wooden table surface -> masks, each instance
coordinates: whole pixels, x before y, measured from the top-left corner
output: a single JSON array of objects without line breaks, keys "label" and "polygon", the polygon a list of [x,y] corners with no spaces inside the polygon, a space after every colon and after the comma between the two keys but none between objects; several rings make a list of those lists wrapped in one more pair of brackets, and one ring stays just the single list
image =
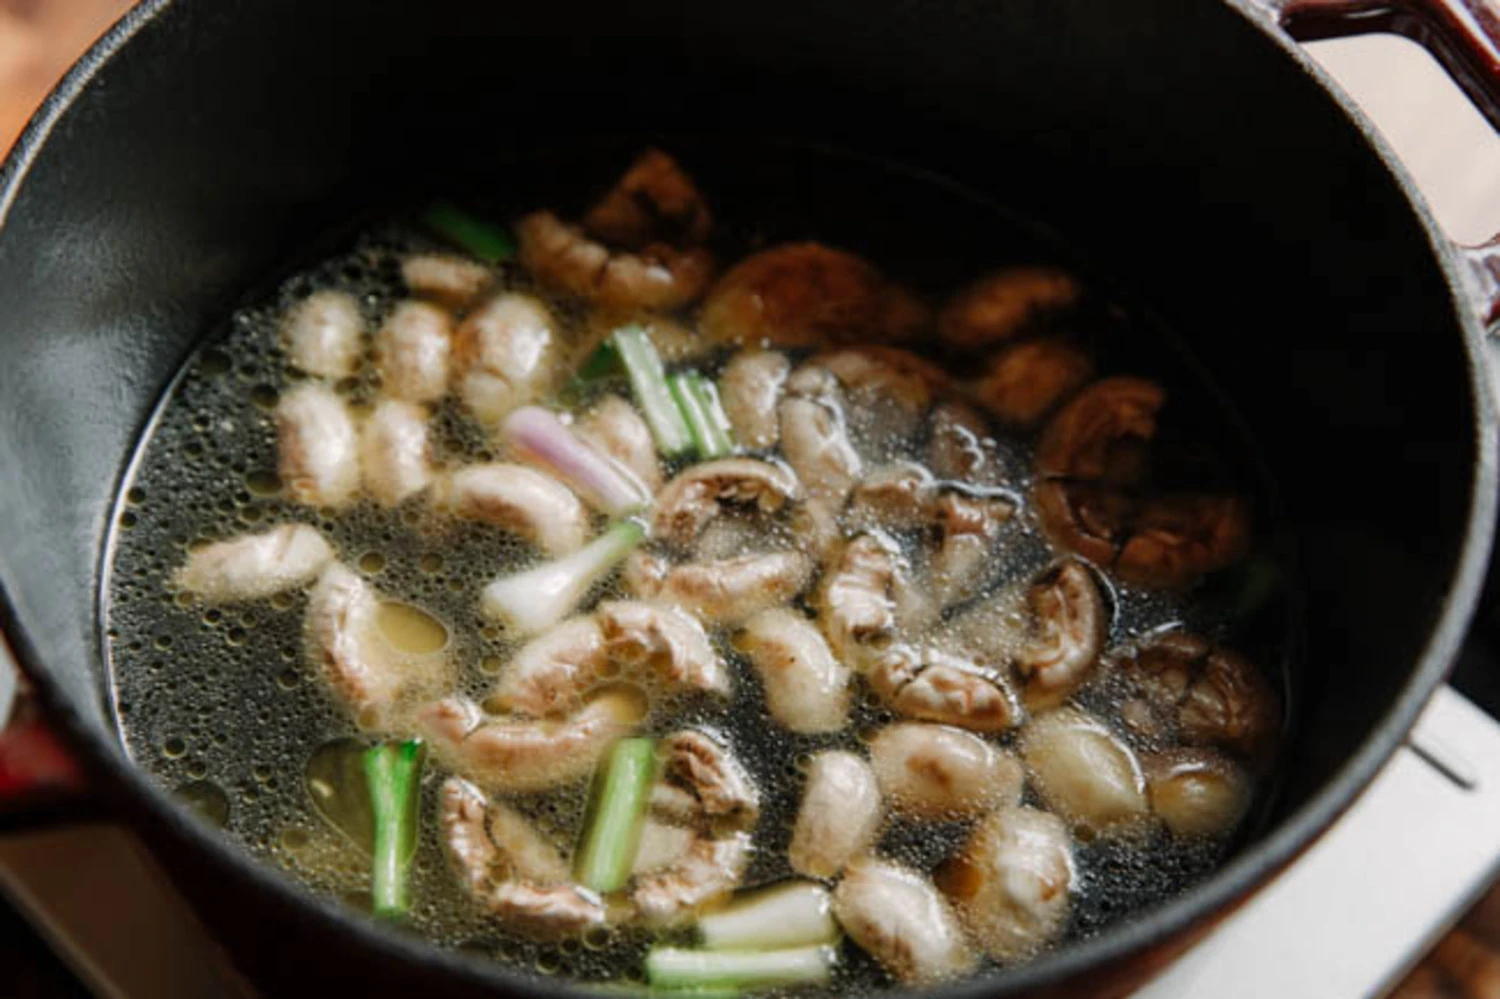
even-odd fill
[{"label": "wooden table surface", "polygon": [[[1438,217],[1456,239],[1477,243],[1500,231],[1500,141],[1423,53],[1403,40],[1373,38],[1323,43],[1313,47],[1314,56],[1365,106],[1426,193]],[[0,151],[9,147],[39,102],[77,56],[131,4],[126,0],[0,0]],[[1500,890],[1491,892],[1412,974],[1394,995],[1400,999],[1500,999]],[[84,991],[15,913],[0,903],[0,976],[6,994],[25,999],[83,999]]]}]

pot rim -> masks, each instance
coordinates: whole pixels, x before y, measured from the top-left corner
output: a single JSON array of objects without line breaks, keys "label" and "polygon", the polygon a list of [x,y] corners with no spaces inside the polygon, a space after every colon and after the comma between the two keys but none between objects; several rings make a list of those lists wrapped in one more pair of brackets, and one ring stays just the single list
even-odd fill
[{"label": "pot rim", "polygon": [[[1203,882],[1147,913],[1003,974],[925,991],[934,999],[988,999],[1055,984],[1091,969],[1108,966],[1209,924],[1291,863],[1350,807],[1401,743],[1434,690],[1443,682],[1467,632],[1489,564],[1497,507],[1496,412],[1485,346],[1487,334],[1473,304],[1466,261],[1444,235],[1410,176],[1362,110],[1253,0],[1222,0],[1310,76],[1339,108],[1400,187],[1422,227],[1447,282],[1464,341],[1476,445],[1462,548],[1443,597],[1443,606],[1401,695],[1386,716],[1316,796]],[[346,906],[310,893],[288,874],[254,857],[193,815],[131,760],[111,733],[89,723],[52,680],[19,619],[24,614],[0,558],[0,625],[55,721],[96,774],[105,774],[113,787],[179,841],[185,842],[243,881],[305,911],[358,945],[461,979],[468,985],[488,986],[535,999],[590,993],[575,986],[520,977],[494,961],[465,956],[401,934]],[[48,95],[0,168],[0,231],[18,193],[54,127],[121,48],[182,0],[143,0],[97,40]]]}]

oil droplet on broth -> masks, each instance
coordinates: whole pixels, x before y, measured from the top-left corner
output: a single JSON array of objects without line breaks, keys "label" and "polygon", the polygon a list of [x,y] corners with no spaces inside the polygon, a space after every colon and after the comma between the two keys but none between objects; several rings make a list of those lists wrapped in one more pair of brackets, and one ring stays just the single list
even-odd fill
[{"label": "oil droplet on broth", "polygon": [[192,812],[211,824],[222,829],[227,823],[230,810],[230,803],[227,794],[214,783],[203,780],[195,780],[183,784],[174,789],[174,794],[187,804]]},{"label": "oil droplet on broth", "polygon": [[401,652],[413,655],[429,655],[442,651],[449,644],[449,630],[444,624],[423,610],[410,604],[394,601],[383,601],[376,611],[376,621],[382,635],[391,646]]},{"label": "oil droplet on broth", "polygon": [[377,574],[384,570],[386,563],[386,558],[381,552],[365,552],[359,559],[358,564],[361,571],[368,574]]},{"label": "oil droplet on broth", "polygon": [[279,494],[282,488],[282,482],[280,478],[275,472],[263,470],[249,472],[245,477],[246,485],[253,495],[265,497],[271,497]]},{"label": "oil droplet on broth", "polygon": [[373,838],[374,819],[363,770],[363,754],[369,747],[364,741],[356,739],[340,739],[323,744],[310,756],[305,769],[305,781],[309,796],[318,814],[334,829],[361,850],[369,852]]}]

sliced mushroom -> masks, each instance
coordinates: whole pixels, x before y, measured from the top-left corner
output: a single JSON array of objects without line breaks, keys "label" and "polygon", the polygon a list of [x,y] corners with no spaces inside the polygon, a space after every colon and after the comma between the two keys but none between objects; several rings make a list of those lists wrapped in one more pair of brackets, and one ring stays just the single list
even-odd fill
[{"label": "sliced mushroom", "polygon": [[891,647],[876,658],[868,674],[873,690],[896,712],[907,717],[944,723],[972,730],[988,732],[1006,731],[1019,725],[1025,716],[1021,703],[1003,673],[933,647],[920,647],[904,644]]},{"label": "sliced mushroom", "polygon": [[448,515],[485,522],[515,533],[553,555],[567,554],[582,547],[589,531],[590,515],[582,502],[571,490],[548,475],[521,464],[493,462],[456,469],[440,477],[430,495],[434,506]]},{"label": "sliced mushroom", "polygon": [[319,575],[334,558],[334,552],[317,529],[303,524],[283,524],[258,533],[242,535],[194,548],[174,575],[174,585],[182,591],[211,602],[220,602],[257,599],[306,585]]},{"label": "sliced mushroom", "polygon": [[870,742],[871,763],[883,796],[895,812],[926,819],[949,820],[983,814],[1003,804],[1019,805],[1025,775],[1019,762],[1011,755],[972,733],[944,725],[921,723],[897,723],[881,729]]},{"label": "sliced mushroom", "polygon": [[679,246],[700,243],[707,239],[712,228],[712,217],[705,200],[691,178],[672,157],[655,148],[648,148],[641,153],[609,192],[585,214],[581,223],[591,235],[618,246],[639,249],[659,240]]},{"label": "sliced mushroom", "polygon": [[385,506],[395,506],[425,489],[433,479],[434,472],[429,453],[428,414],[421,406],[394,399],[382,399],[366,418],[360,432],[360,462],[365,489],[376,502]]},{"label": "sliced mushroom", "polygon": [[975,959],[950,905],[926,878],[908,868],[866,856],[851,865],[832,895],[835,916],[849,936],[900,981],[910,984],[933,984],[962,976],[974,970]]},{"label": "sliced mushroom", "polygon": [[1204,574],[1232,565],[1244,556],[1250,546],[1250,506],[1243,497],[1202,494],[1153,495],[1140,505],[1130,532],[1114,563],[1119,578],[1142,585],[1166,588],[1178,587]]},{"label": "sliced mushroom", "polygon": [[578,436],[625,467],[654,495],[661,487],[663,475],[654,440],[644,420],[631,404],[619,396],[611,394],[600,399],[577,424],[575,430]]},{"label": "sliced mushroom", "polygon": [[807,877],[832,878],[873,843],[881,825],[882,807],[876,775],[866,761],[849,752],[830,750],[816,754],[807,767],[805,788],[793,830],[789,851],[789,862],[794,871]]},{"label": "sliced mushroom", "polygon": [[540,397],[551,385],[560,348],[556,322],[549,309],[536,298],[506,291],[493,297],[473,310],[458,327],[452,350],[457,390],[467,407],[482,423],[497,424],[507,413]]},{"label": "sliced mushroom", "polygon": [[1076,347],[1058,340],[1045,339],[1011,345],[996,353],[987,363],[983,373],[972,387],[973,397],[990,413],[1007,424],[1024,428],[1035,426],[1059,405],[1085,385],[1093,375],[1093,363],[1088,354]]},{"label": "sliced mushroom", "polygon": [[773,718],[792,731],[800,733],[822,733],[842,730],[848,723],[851,671],[834,657],[820,631],[799,612],[785,608],[773,608],[750,617],[735,638],[735,646],[749,657],[766,691],[766,704]]},{"label": "sliced mushroom", "polygon": [[1081,289],[1075,278],[1060,269],[1048,267],[1017,267],[996,272],[961,291],[944,309],[939,319],[939,333],[949,345],[967,349],[980,348],[1017,337],[1044,316],[1073,306],[1081,296]]},{"label": "sliced mushroom", "polygon": [[1150,815],[1143,774],[1135,753],[1100,720],[1078,709],[1061,708],[1035,718],[1021,733],[1021,753],[1033,777],[1036,789],[1048,806],[1081,827],[1103,835],[1127,830]]},{"label": "sliced mushroom", "polygon": [[971,493],[950,489],[942,492],[934,504],[934,521],[938,534],[938,546],[932,556],[931,571],[935,598],[940,605],[945,606],[973,597],[984,582],[986,574],[992,567],[992,554],[1001,529],[1012,518],[1016,504],[1006,496]]},{"label": "sliced mushroom", "polygon": [[1119,667],[1141,693],[1147,706],[1166,716],[1164,720],[1182,741],[1197,745],[1215,745],[1232,752],[1256,769],[1268,764],[1279,728],[1279,701],[1267,680],[1247,659],[1227,649],[1215,646],[1201,637],[1177,630],[1158,635]]},{"label": "sliced mushroom", "polygon": [[1251,793],[1249,776],[1235,763],[1213,750],[1204,748],[1182,748],[1144,758],[1143,764],[1151,808],[1172,833],[1181,837],[1210,837],[1224,835],[1235,828],[1248,810]]},{"label": "sliced mushroom", "polygon": [[724,368],[718,386],[722,404],[732,427],[735,440],[743,447],[754,450],[770,449],[777,446],[780,436],[777,406],[791,365],[784,354],[773,350],[745,349],[736,353]]},{"label": "sliced mushroom", "polygon": [[379,593],[358,574],[336,562],[326,567],[310,594],[304,622],[304,634],[309,653],[334,694],[364,727],[391,730],[400,727],[402,714],[418,699],[435,694],[451,681],[447,650],[413,652],[396,646],[381,627]]},{"label": "sliced mushroom", "polygon": [[705,335],[720,342],[768,344],[780,347],[804,348],[856,342],[888,342],[909,339],[926,323],[926,311],[908,291],[887,283],[877,269],[858,257],[814,242],[777,245],[744,258],[718,281],[703,304],[699,324]]},{"label": "sliced mushroom", "polygon": [[383,393],[393,398],[418,403],[434,402],[448,392],[450,359],[452,351],[453,322],[449,312],[426,302],[407,300],[397,305],[376,335],[375,359]]},{"label": "sliced mushroom", "polygon": [[537,211],[516,221],[519,263],[544,287],[589,301],[601,309],[623,311],[672,311],[697,299],[708,286],[715,269],[713,254],[701,246],[678,246],[655,240],[637,249],[615,249],[589,236],[582,228],[568,224],[549,211]]},{"label": "sliced mushroom", "polygon": [[427,705],[417,712],[417,722],[433,749],[447,765],[485,787],[504,792],[542,791],[587,777],[607,748],[630,731],[645,713],[639,698],[625,691],[606,691],[584,706],[579,712],[563,721],[488,717],[474,704],[456,695]]},{"label": "sliced mushroom", "polygon": [[346,292],[323,290],[312,294],[291,308],[282,322],[281,336],[289,361],[293,367],[310,375],[335,380],[351,377],[357,369],[363,347],[364,323],[357,300]]},{"label": "sliced mushroom", "polygon": [[331,389],[323,385],[309,382],[294,388],[280,397],[275,410],[279,473],[290,497],[297,502],[334,508],[344,507],[354,500],[360,485],[358,437],[352,414],[343,399]]},{"label": "sliced mushroom", "polygon": [[1032,635],[1016,659],[1017,670],[1024,679],[1023,694],[1029,709],[1039,711],[1062,704],[1087,678],[1097,660],[1107,636],[1108,614],[1093,573],[1081,562],[1067,558],[1032,585],[1029,598],[1033,618]]},{"label": "sliced mushroom", "polygon": [[800,497],[801,491],[795,476],[783,465],[751,458],[731,458],[694,465],[672,479],[657,496],[654,528],[657,538],[683,546],[694,540],[725,505],[745,506],[761,514],[772,515]]},{"label": "sliced mushroom", "polygon": [[[867,439],[879,441],[904,441],[914,438],[935,397],[949,387],[950,379],[942,369],[909,351],[897,348],[865,345],[845,348],[816,355],[803,367],[824,370],[837,381],[845,404],[844,412]],[[806,381],[794,374],[788,387],[799,394],[811,394],[799,389]]]},{"label": "sliced mushroom", "polygon": [[1061,936],[1066,926],[1076,877],[1068,829],[1057,816],[1029,807],[1008,805],[994,812],[977,825],[961,852],[939,869],[937,884],[953,902],[966,929],[986,954],[994,960],[1008,963],[1028,958]]},{"label": "sliced mushroom", "polygon": [[639,597],[669,601],[707,621],[726,624],[736,622],[767,608],[787,603],[807,586],[814,568],[811,559],[799,552],[771,552],[710,561],[671,565],[654,554],[636,552],[627,562],[624,573],[627,589]]},{"label": "sliced mushroom", "polygon": [[402,279],[413,296],[434,300],[453,309],[465,308],[486,291],[495,279],[493,272],[480,263],[458,255],[442,253],[423,253],[405,257],[401,264]]}]

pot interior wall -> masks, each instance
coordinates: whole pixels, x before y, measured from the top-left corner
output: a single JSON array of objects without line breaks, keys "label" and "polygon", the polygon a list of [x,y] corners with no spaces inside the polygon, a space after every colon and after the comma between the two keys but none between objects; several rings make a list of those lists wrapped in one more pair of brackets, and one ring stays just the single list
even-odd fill
[{"label": "pot interior wall", "polygon": [[[455,184],[505,184],[504,157],[582,135],[794,138],[828,143],[942,173],[1050,229],[1187,339],[1241,412],[1281,484],[1308,589],[1300,720],[1280,811],[1305,803],[1367,736],[1399,695],[1438,612],[1460,548],[1477,433],[1462,341],[1446,286],[1402,192],[1315,83],[1228,7],[1188,0],[1102,5],[1086,0],[808,5],[787,0],[728,5],[665,2],[512,4],[208,0],[172,5],[106,66],[52,134],[16,188],[0,241],[1,455],[8,482],[0,500],[0,580],[33,647],[89,726],[106,734],[96,630],[96,573],[109,503],[136,434],[181,358],[245,293],[305,255],[331,226],[451,174]],[[900,203],[867,206],[899,231]]]}]

